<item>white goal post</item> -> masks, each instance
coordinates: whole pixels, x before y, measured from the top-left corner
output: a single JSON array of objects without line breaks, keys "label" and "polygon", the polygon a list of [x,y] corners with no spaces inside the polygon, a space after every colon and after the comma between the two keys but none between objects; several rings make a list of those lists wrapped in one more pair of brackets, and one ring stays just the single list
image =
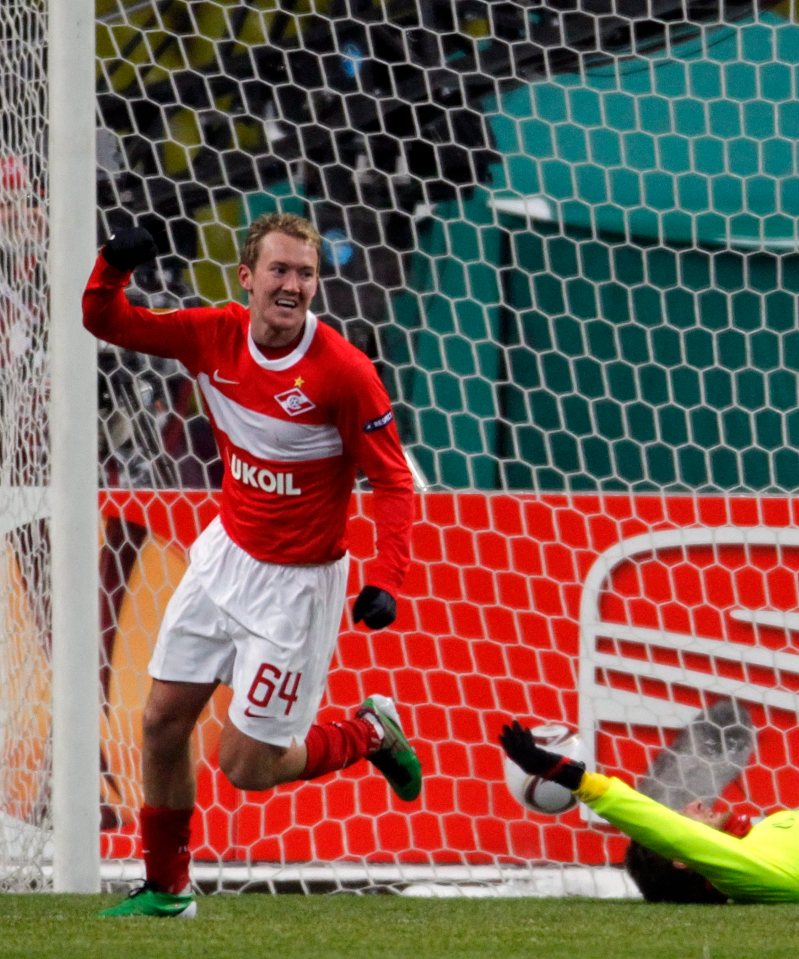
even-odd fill
[{"label": "white goal post", "polygon": [[96,252],[95,171],[95,21],[93,0],[71,0],[70,4],[48,3],[49,195],[50,372],[51,382],[50,424],[51,456],[50,517],[52,604],[52,756],[53,887],[56,891],[97,892],[101,889],[99,832],[100,732],[97,473],[97,403],[96,342],[81,326],[81,295]]},{"label": "white goal post", "polygon": [[10,0],[0,11],[0,363],[2,530],[0,657],[3,693],[0,723],[0,888],[92,892],[100,890],[98,810],[100,685],[98,648],[96,344],[81,328],[80,296],[96,245],[94,76],[95,18],[92,0],[64,4]]},{"label": "white goal post", "polygon": [[[388,388],[419,491],[412,561],[395,626],[375,636],[344,619],[320,719],[337,720],[374,692],[393,696],[422,757],[426,783],[419,801],[401,805],[369,764],[263,795],[233,791],[215,759],[228,694],[221,688],[199,723],[192,879],[202,890],[384,890],[417,895],[627,895],[623,836],[575,811],[549,818],[521,808],[506,790],[497,736],[507,718],[577,727],[593,763],[667,798],[710,782],[702,797],[760,813],[791,801],[799,785],[797,503],[799,464],[796,304],[799,288],[799,111],[795,81],[799,34],[792,9],[763,0],[656,0],[611,15],[604,0],[513,2],[430,0],[8,0],[0,6],[0,525],[0,888],[93,891],[139,878],[140,729],[149,655],[165,605],[186,566],[188,546],[217,510],[221,470],[196,388],[180,365],[99,345],[80,329],[80,295],[98,245],[116,229],[136,222],[153,230],[161,254],[155,267],[137,270],[129,295],[157,309],[238,299],[237,244],[257,214],[280,209],[309,216],[324,238],[318,313],[371,356]],[[353,497],[351,593],[373,551],[371,491],[359,485]],[[704,774],[688,783],[669,748],[691,720],[727,764],[703,754]]]}]

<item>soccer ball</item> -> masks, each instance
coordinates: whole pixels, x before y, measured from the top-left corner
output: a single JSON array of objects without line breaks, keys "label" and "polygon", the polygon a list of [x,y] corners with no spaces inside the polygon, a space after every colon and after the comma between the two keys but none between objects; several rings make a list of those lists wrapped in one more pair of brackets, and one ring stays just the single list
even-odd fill
[{"label": "soccer ball", "polygon": [[[567,812],[577,804],[577,798],[570,790],[558,784],[544,779],[538,775],[531,775],[525,772],[506,756],[503,763],[506,785],[513,798],[528,810],[549,815],[557,815]],[[548,724],[531,728],[536,742],[543,748],[579,761],[584,758],[582,744],[575,730],[561,724]]]}]

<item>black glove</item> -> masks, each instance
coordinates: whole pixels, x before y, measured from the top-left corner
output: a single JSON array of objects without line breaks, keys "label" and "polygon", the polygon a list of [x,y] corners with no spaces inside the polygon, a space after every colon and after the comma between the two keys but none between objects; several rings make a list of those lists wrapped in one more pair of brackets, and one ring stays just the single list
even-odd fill
[{"label": "black glove", "polygon": [[362,588],[353,606],[353,617],[355,624],[363,620],[366,625],[373,629],[382,629],[390,625],[396,619],[396,600],[389,592],[374,586],[367,585]]},{"label": "black glove", "polygon": [[545,779],[550,780],[573,791],[579,787],[586,765],[561,755],[547,751],[536,745],[534,737],[530,729],[522,726],[517,720],[510,725],[504,725],[499,741],[507,756],[523,770],[532,775],[538,775]]},{"label": "black glove", "polygon": [[142,227],[135,227],[130,229],[117,231],[107,242],[101,250],[103,256],[107,263],[118,270],[125,272],[132,270],[139,265],[153,260],[157,255],[157,249],[154,239],[148,230]]}]

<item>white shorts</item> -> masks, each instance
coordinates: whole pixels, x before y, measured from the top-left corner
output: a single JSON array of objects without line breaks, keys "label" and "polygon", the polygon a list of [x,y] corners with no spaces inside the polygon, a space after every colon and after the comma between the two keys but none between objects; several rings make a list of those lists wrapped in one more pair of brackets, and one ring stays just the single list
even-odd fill
[{"label": "white shorts", "polygon": [[340,627],[347,583],[348,557],[320,566],[286,566],[259,562],[234,545],[216,521],[202,535],[192,552],[192,561],[167,606],[149,667],[150,675],[159,680],[205,683],[220,681],[233,687],[229,716],[234,725],[251,738],[280,747],[303,741],[318,712]]}]

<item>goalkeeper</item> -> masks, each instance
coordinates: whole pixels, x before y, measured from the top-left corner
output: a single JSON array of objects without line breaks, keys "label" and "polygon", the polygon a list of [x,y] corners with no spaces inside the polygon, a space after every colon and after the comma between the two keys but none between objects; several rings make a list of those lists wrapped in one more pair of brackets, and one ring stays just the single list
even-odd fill
[{"label": "goalkeeper", "polygon": [[633,840],[627,852],[624,865],[648,901],[693,902],[799,902],[799,810],[785,810],[774,813],[752,825],[747,817],[713,810],[696,800],[679,811],[672,810],[628,786],[620,779],[586,771],[583,764],[538,747],[530,730],[517,721],[504,726],[499,740],[507,756],[527,773],[541,776],[569,789],[590,808]]},{"label": "goalkeeper", "polygon": [[156,257],[154,238],[141,226],[118,233],[102,248],[83,296],[84,325],[94,336],[128,350],[180,360],[198,382],[225,468],[218,515],[192,545],[190,564],[166,609],[149,668],[153,680],[143,715],[141,839],[146,873],[145,884],[104,916],[190,917],[197,911],[189,883],[190,826],[196,791],[190,740],[195,724],[219,682],[232,686],[233,696],[219,741],[219,765],[233,786],[245,790],[266,790],[283,783],[316,778],[366,759],[379,768],[401,800],[414,801],[421,788],[420,762],[401,728],[395,705],[387,696],[370,695],[351,718],[337,722],[315,723],[341,620],[348,575],[346,528],[355,475],[361,469],[373,488],[378,557],[367,565],[365,582],[353,606],[353,619],[372,629],[385,629],[395,619],[397,593],[409,564],[414,489],[386,392],[371,361],[309,310],[318,286],[321,237],[307,220],[283,213],[256,218],[245,237],[237,276],[249,302],[157,312],[131,303],[124,293],[134,268]]}]

